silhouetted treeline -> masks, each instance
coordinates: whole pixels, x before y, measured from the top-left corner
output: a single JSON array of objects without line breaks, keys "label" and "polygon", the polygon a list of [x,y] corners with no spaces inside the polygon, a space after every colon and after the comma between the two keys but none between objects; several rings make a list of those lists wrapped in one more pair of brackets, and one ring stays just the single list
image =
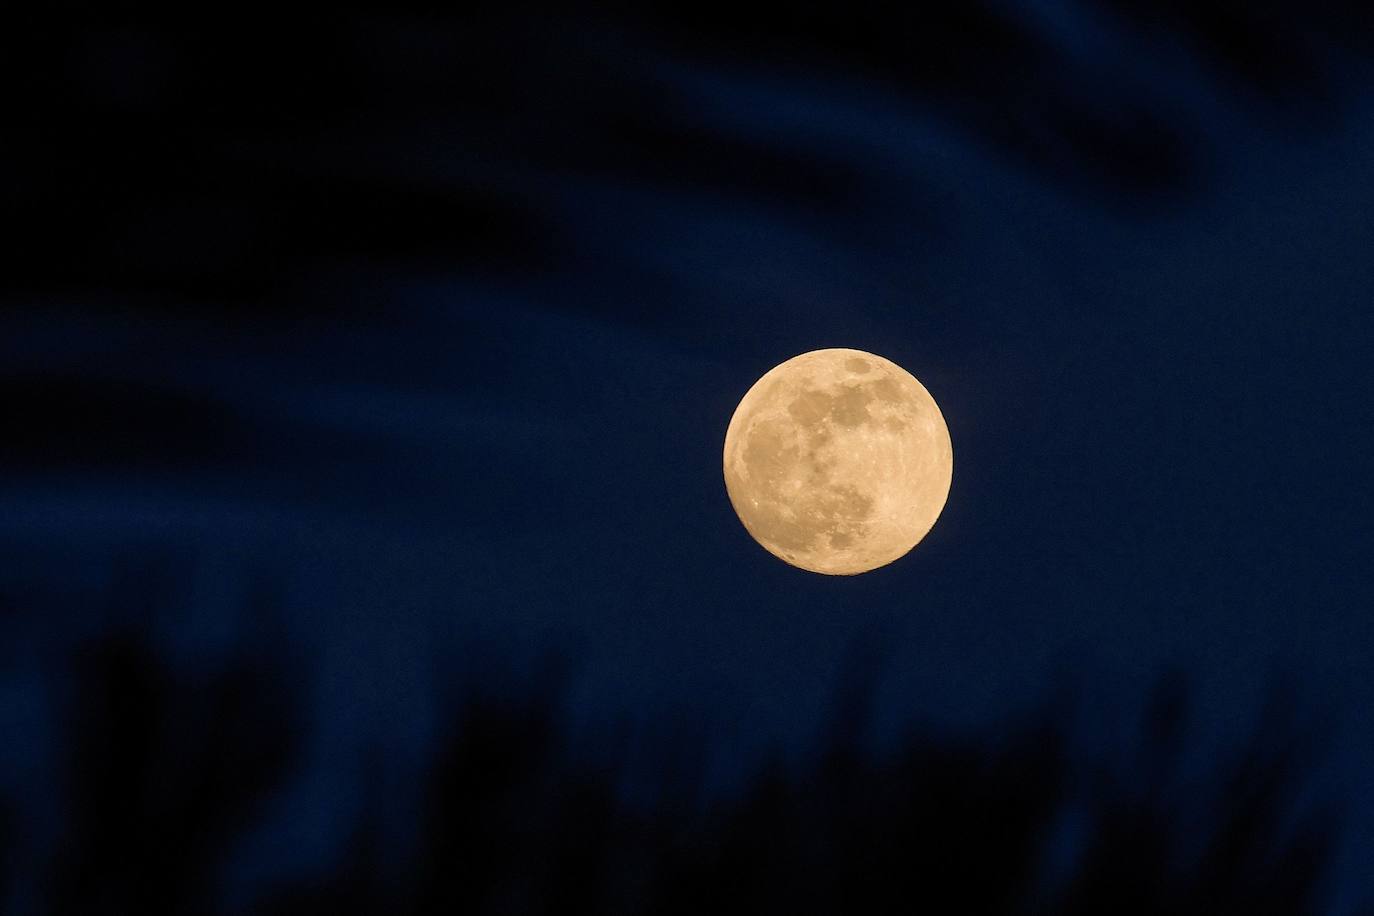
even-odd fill
[{"label": "silhouetted treeline", "polygon": [[[324,875],[299,876],[259,889],[245,911],[274,914],[583,913],[796,913],[909,912],[1121,914],[1297,914],[1322,912],[1323,882],[1338,836],[1334,807],[1296,803],[1315,749],[1279,702],[1250,747],[1200,779],[1179,765],[1188,741],[1188,689],[1179,678],[1164,679],[1140,719],[1141,736],[1134,759],[1107,767],[1070,750],[1069,707],[1054,704],[1010,731],[984,740],[912,734],[895,751],[873,754],[862,747],[863,700],[845,702],[813,761],[763,764],[740,795],[704,796],[694,763],[708,756],[687,731],[664,735],[652,753],[664,762],[657,800],[628,802],[614,748],[600,764],[573,752],[561,728],[556,680],[523,685],[479,680],[464,690],[412,800],[372,784],[340,860]],[[3,875],[32,913],[149,915],[225,912],[225,864],[295,777],[309,715],[282,648],[257,650],[207,676],[179,674],[127,627],[84,651],[75,663],[60,741],[61,826],[51,849],[33,849],[21,822],[0,820],[5,862],[42,863],[35,869]],[[383,829],[380,811],[413,809],[420,813],[405,837]]]}]

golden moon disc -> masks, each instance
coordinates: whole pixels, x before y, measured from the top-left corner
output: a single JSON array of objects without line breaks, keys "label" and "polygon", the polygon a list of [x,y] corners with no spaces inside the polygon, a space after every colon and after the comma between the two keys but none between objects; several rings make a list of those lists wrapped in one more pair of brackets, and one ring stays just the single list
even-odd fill
[{"label": "golden moon disc", "polygon": [[952,478],[952,445],[946,423],[934,399],[916,378],[890,360],[858,349],[820,349],[791,358],[766,373],[746,393],[731,418],[724,444],[724,477],[729,498],[744,527],[764,549],[794,566],[828,575],[850,575],[870,571],[904,556],[929,532],[945,504]]}]

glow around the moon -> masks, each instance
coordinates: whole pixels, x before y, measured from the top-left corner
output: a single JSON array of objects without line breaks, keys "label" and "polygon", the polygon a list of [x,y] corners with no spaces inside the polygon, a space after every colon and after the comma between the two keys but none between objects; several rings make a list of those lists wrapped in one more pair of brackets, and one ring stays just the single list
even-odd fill
[{"label": "glow around the moon", "polygon": [[930,530],[945,504],[952,478],[952,446],[946,422],[932,397],[910,373],[883,357],[854,349],[823,349],[799,355],[770,370],[744,395],[729,424],[724,446],[724,476],[730,500],[747,530],[764,548],[790,564],[819,573],[842,575],[862,573],[892,562],[910,551]]}]

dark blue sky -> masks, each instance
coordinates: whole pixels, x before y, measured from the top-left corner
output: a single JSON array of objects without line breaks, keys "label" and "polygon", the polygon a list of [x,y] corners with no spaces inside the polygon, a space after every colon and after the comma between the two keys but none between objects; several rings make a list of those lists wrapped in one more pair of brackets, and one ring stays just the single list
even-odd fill
[{"label": "dark blue sky", "polygon": [[[548,651],[574,659],[566,713],[590,746],[611,720],[703,722],[724,749],[714,771],[724,786],[765,746],[805,747],[830,712],[839,673],[857,645],[880,641],[880,721],[991,731],[1066,684],[1084,695],[1083,742],[1108,754],[1120,749],[1112,711],[1130,711],[1162,671],[1181,668],[1197,685],[1199,760],[1247,734],[1274,679],[1285,678],[1335,735],[1323,789],[1349,799],[1352,880],[1374,846],[1374,639],[1370,485],[1374,338],[1374,106],[1366,63],[1315,13],[1268,32],[1270,69],[1243,55],[1182,14],[1141,25],[1131,4],[1040,4],[941,25],[910,60],[875,37],[716,29],[695,19],[501,20],[463,27],[397,18],[336,23],[299,74],[296,32],[266,42],[245,65],[237,35],[111,23],[39,48],[64,63],[13,118],[20,141],[9,199],[21,234],[0,320],[0,411],[10,432],[0,451],[0,585],[31,611],[12,620],[2,693],[7,724],[35,737],[4,764],[6,779],[44,781],[46,715],[61,698],[60,659],[103,625],[101,607],[131,565],[174,566],[175,609],[149,625],[180,666],[208,665],[248,626],[243,605],[261,581],[275,582],[319,718],[304,778],[245,861],[248,872],[330,854],[329,831],[352,815],[360,746],[380,744],[396,779],[424,755],[441,709],[435,679],[475,665],[523,669]],[[879,352],[918,376],[942,406],[955,446],[954,488],[938,525],[909,557],[863,577],[832,579],[789,568],[756,547],[734,517],[720,477],[720,447],[734,404],[766,369],[802,351],[838,345]]]}]

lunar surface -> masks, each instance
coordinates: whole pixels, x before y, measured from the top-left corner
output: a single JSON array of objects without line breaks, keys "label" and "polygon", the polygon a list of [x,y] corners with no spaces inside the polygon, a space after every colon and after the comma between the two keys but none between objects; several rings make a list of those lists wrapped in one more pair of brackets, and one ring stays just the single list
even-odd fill
[{"label": "lunar surface", "polygon": [[766,550],[794,566],[828,575],[853,575],[888,564],[909,552],[930,530],[945,504],[952,478],[952,447],[947,425],[934,399],[910,373],[883,357],[853,349],[823,349],[799,355],[768,371],[744,396],[730,421],[724,445],[724,475],[729,498],[746,529]]}]

